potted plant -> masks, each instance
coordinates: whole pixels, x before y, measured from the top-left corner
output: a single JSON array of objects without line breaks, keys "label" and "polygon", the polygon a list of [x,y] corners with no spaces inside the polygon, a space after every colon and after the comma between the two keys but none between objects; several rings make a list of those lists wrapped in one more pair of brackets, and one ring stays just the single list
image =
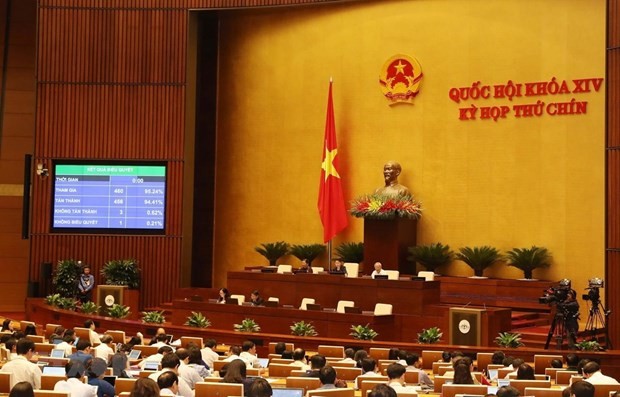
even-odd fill
[{"label": "potted plant", "polygon": [[136,261],[132,259],[126,259],[122,260],[111,260],[107,262],[101,270],[101,274],[105,279],[107,284],[112,285],[119,285],[128,286],[129,289],[138,289],[140,285],[140,269]]},{"label": "potted plant", "polygon": [[72,297],[60,297],[57,302],[57,307],[61,309],[75,311],[77,304],[76,300]]},{"label": "potted plant", "polygon": [[279,241],[274,243],[262,243],[259,247],[255,247],[255,251],[266,258],[269,262],[269,266],[276,266],[277,260],[288,253],[289,249],[289,244],[283,241]]},{"label": "potted plant", "polygon": [[317,336],[318,334],[316,331],[314,326],[309,322],[307,323],[303,321],[293,323],[290,327],[292,335],[299,336]]},{"label": "potted plant", "polygon": [[95,303],[91,301],[86,301],[88,302],[84,302],[81,306],[81,312],[87,314],[97,314],[99,311],[101,307]]},{"label": "potted plant", "polygon": [[187,320],[184,325],[192,327],[201,328],[207,328],[211,326],[211,323],[202,313],[198,312],[191,312],[191,315],[187,317]]},{"label": "potted plant", "polygon": [[242,320],[241,324],[234,324],[234,331],[241,332],[259,332],[261,329],[259,325],[252,319],[247,318],[243,320]]},{"label": "potted plant", "polygon": [[523,271],[525,279],[532,279],[533,270],[539,268],[546,268],[550,266],[551,256],[546,248],[542,247],[533,246],[530,248],[514,248],[506,253],[508,265],[515,267]]},{"label": "potted plant", "polygon": [[292,245],[289,252],[300,260],[306,259],[311,267],[311,265],[313,260],[323,253],[326,249],[325,245],[321,244],[309,244],[305,245]]},{"label": "potted plant", "polygon": [[598,341],[594,340],[584,340],[580,342],[578,342],[575,346],[576,348],[583,351],[599,351],[603,350]]},{"label": "potted plant", "polygon": [[506,348],[517,348],[525,345],[521,341],[521,334],[517,333],[504,332],[500,332],[496,338],[495,337],[495,342],[498,346]]},{"label": "potted plant", "polygon": [[59,260],[53,275],[52,283],[53,283],[55,292],[62,297],[70,297],[72,298],[76,296],[79,277],[82,272],[81,264],[71,258],[67,260]]},{"label": "potted plant", "polygon": [[417,335],[419,344],[433,344],[439,342],[443,334],[439,327],[433,327],[428,329],[424,329],[419,333]]},{"label": "potted plant", "polygon": [[51,306],[56,307],[58,306],[58,303],[61,298],[60,294],[52,294],[47,296],[46,296],[44,301],[45,301],[46,304]]},{"label": "potted plant", "polygon": [[483,278],[483,273],[485,269],[502,259],[501,256],[496,248],[488,246],[482,246],[480,247],[464,247],[459,249],[459,253],[456,254],[456,258],[464,262],[474,270],[475,276],[477,278]]},{"label": "potted plant", "polygon": [[163,315],[164,311],[146,311],[141,313],[142,315],[142,322],[145,323],[161,324],[165,322],[165,316]]},{"label": "potted plant", "polygon": [[409,255],[407,259],[410,261],[419,263],[428,271],[435,272],[438,267],[451,263],[454,259],[454,252],[450,250],[450,246],[439,243],[432,243],[428,245],[424,245],[408,247]]},{"label": "potted plant", "polygon": [[126,317],[130,315],[131,314],[130,309],[130,307],[119,304],[113,304],[108,310],[109,317],[121,319]]},{"label": "potted plant", "polygon": [[341,260],[342,262],[349,263],[361,263],[363,260],[363,254],[364,246],[363,242],[353,243],[355,242],[346,242],[339,245],[335,250],[337,255],[337,259]]},{"label": "potted plant", "polygon": [[351,325],[351,331],[352,331],[349,335],[355,339],[362,340],[368,340],[373,341],[379,334],[371,328],[370,328],[369,324],[364,325]]}]

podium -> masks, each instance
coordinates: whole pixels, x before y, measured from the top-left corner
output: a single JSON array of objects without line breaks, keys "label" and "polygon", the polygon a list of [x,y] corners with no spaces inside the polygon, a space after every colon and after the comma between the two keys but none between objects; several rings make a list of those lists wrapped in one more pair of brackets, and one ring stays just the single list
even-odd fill
[{"label": "podium", "polygon": [[486,311],[486,309],[468,308],[453,308],[455,307],[449,309],[449,343],[455,345],[481,346],[482,336],[482,316]]},{"label": "podium", "polygon": [[127,286],[111,285],[96,285],[96,296],[95,303],[101,307],[100,311],[100,315],[108,315],[107,311],[113,304],[119,304],[129,306],[132,314],[139,313],[140,309],[139,300],[139,290],[130,290]]},{"label": "podium", "polygon": [[364,218],[364,262],[367,266],[366,273],[370,273],[375,262],[381,262],[385,270],[398,270],[402,274],[416,274],[415,263],[407,262],[408,251],[408,247],[416,245],[417,231],[417,219],[397,218],[386,220]]}]

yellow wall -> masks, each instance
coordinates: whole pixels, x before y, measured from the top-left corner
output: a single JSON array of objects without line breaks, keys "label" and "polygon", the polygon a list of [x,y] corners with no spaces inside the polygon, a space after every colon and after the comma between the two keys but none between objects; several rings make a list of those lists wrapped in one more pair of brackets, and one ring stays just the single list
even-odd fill
[{"label": "yellow wall", "polygon": [[[534,275],[551,280],[570,277],[575,288],[582,291],[589,277],[604,275],[604,92],[514,99],[513,103],[549,102],[575,99],[589,101],[587,115],[549,116],[521,119],[458,121],[458,105],[448,98],[449,88],[471,85],[475,81],[492,84],[586,78],[604,77],[605,7],[604,0],[447,0],[391,1],[381,0],[322,6],[229,12],[222,21],[218,137],[215,262],[216,287],[225,283],[225,271],[265,262],[252,248],[260,243],[282,240],[292,243],[317,243],[323,239],[316,206],[329,76],[333,76],[336,120],[346,200],[371,191],[382,184],[382,163],[393,158],[405,168],[401,179],[423,203],[425,210],[419,226],[419,243],[440,241],[455,248],[467,245],[493,245],[502,250],[533,245],[547,246],[555,257],[552,268]],[[414,105],[388,106],[377,83],[383,62],[399,52],[418,58],[425,76]],[[362,241],[363,225],[360,219],[350,218],[350,227],[334,241]],[[495,266],[487,275],[511,278],[522,277],[517,269]],[[455,262],[444,274],[467,275],[473,274],[463,263]],[[508,99],[467,102],[479,105],[512,104]],[[299,264],[294,258],[287,258],[288,263]]]}]

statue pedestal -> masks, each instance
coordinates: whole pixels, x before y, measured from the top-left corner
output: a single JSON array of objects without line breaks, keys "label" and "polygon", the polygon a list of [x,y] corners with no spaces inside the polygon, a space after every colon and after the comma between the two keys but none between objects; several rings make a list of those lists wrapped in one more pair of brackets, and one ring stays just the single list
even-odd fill
[{"label": "statue pedestal", "polygon": [[382,263],[384,269],[391,270],[398,270],[402,274],[408,274],[412,275],[416,274],[415,263],[408,263],[407,258],[408,254],[407,247],[416,245],[417,229],[417,219],[396,218],[388,220],[364,219],[364,255],[365,273],[369,274],[372,272],[374,263],[378,261]]}]

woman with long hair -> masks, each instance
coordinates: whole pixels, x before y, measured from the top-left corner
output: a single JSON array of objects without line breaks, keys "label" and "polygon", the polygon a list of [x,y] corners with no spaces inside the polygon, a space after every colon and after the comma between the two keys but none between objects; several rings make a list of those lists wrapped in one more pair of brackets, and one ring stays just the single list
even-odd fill
[{"label": "woman with long hair", "polygon": [[254,380],[246,378],[246,365],[244,361],[239,359],[237,359],[230,362],[227,366],[226,374],[224,376],[221,382],[224,383],[236,383],[244,385],[244,395],[247,396],[251,385]]},{"label": "woman with long hair", "polygon": [[223,304],[227,302],[225,301],[230,298],[231,295],[227,288],[222,288],[219,290],[219,294],[218,298],[217,303]]},{"label": "woman with long hair", "polygon": [[454,371],[453,384],[461,384],[465,385],[470,384],[474,384],[474,383],[470,369],[470,366],[465,363],[460,363],[455,366]]},{"label": "woman with long hair", "polygon": [[160,393],[160,389],[155,381],[149,378],[140,378],[137,379],[131,392],[130,393],[130,397],[159,397]]}]

